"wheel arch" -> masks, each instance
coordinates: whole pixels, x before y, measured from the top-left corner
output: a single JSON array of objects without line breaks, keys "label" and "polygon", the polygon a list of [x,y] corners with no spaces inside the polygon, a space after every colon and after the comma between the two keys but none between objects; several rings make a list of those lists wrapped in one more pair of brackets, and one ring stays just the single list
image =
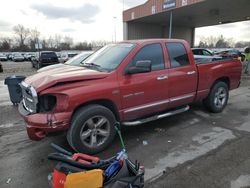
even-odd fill
[{"label": "wheel arch", "polygon": [[231,85],[229,77],[225,76],[224,76],[222,77],[221,77],[215,80],[212,85],[210,89],[211,90],[214,86],[215,84],[219,82],[223,82],[227,84],[229,91],[230,89],[230,83]]},{"label": "wheel arch", "polygon": [[120,121],[120,117],[117,106],[116,105],[112,100],[106,99],[96,99],[98,100],[89,101],[85,103],[81,104],[75,108],[75,109],[72,114],[72,118],[76,112],[82,108],[82,107],[87,106],[92,104],[99,105],[103,106],[109,109],[114,115],[116,119],[116,120]]}]

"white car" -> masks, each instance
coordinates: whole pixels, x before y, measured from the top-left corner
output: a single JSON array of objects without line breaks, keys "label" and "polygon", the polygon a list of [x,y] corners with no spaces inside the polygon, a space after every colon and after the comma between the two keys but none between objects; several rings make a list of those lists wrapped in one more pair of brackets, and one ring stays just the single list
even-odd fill
[{"label": "white car", "polygon": [[58,60],[62,63],[65,63],[66,62],[72,58],[78,55],[78,53],[73,53],[69,52],[71,53],[62,53],[60,59]]},{"label": "white car", "polygon": [[2,54],[0,54],[0,61],[7,61],[8,59],[6,55]]},{"label": "white car", "polygon": [[203,48],[192,48],[192,52],[193,52],[196,63],[202,63],[215,61],[222,60],[222,57],[218,55],[213,55],[215,54],[211,51],[207,49]]}]

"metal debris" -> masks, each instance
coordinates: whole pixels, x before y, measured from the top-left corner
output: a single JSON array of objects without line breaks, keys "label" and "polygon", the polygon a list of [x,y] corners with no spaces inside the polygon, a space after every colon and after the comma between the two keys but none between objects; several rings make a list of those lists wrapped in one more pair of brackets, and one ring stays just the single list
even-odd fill
[{"label": "metal debris", "polygon": [[5,183],[8,184],[11,182],[11,178],[8,178],[7,182]]}]

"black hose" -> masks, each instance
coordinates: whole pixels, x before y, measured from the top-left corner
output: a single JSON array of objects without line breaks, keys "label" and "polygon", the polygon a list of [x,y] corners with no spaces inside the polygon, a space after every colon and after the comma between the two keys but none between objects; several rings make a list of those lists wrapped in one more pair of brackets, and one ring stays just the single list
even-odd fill
[{"label": "black hose", "polygon": [[57,151],[66,155],[70,156],[74,155],[72,153],[57,145],[53,143],[51,143],[51,147]]},{"label": "black hose", "polygon": [[53,153],[48,155],[48,159],[51,160],[63,162],[71,165],[75,167],[76,167],[87,170],[98,169],[106,169],[110,164],[110,162],[93,164],[86,164],[80,163],[76,161],[75,161],[68,157],[62,154],[58,153]]}]

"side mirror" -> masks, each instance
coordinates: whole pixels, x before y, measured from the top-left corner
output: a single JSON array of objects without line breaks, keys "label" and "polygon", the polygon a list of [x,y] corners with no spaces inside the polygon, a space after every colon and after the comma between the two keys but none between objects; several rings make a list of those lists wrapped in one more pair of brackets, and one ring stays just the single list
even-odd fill
[{"label": "side mirror", "polygon": [[141,61],[137,61],[135,66],[133,67],[129,67],[126,72],[127,74],[131,74],[142,73],[151,72],[151,70],[152,64],[150,60],[139,60]]}]

